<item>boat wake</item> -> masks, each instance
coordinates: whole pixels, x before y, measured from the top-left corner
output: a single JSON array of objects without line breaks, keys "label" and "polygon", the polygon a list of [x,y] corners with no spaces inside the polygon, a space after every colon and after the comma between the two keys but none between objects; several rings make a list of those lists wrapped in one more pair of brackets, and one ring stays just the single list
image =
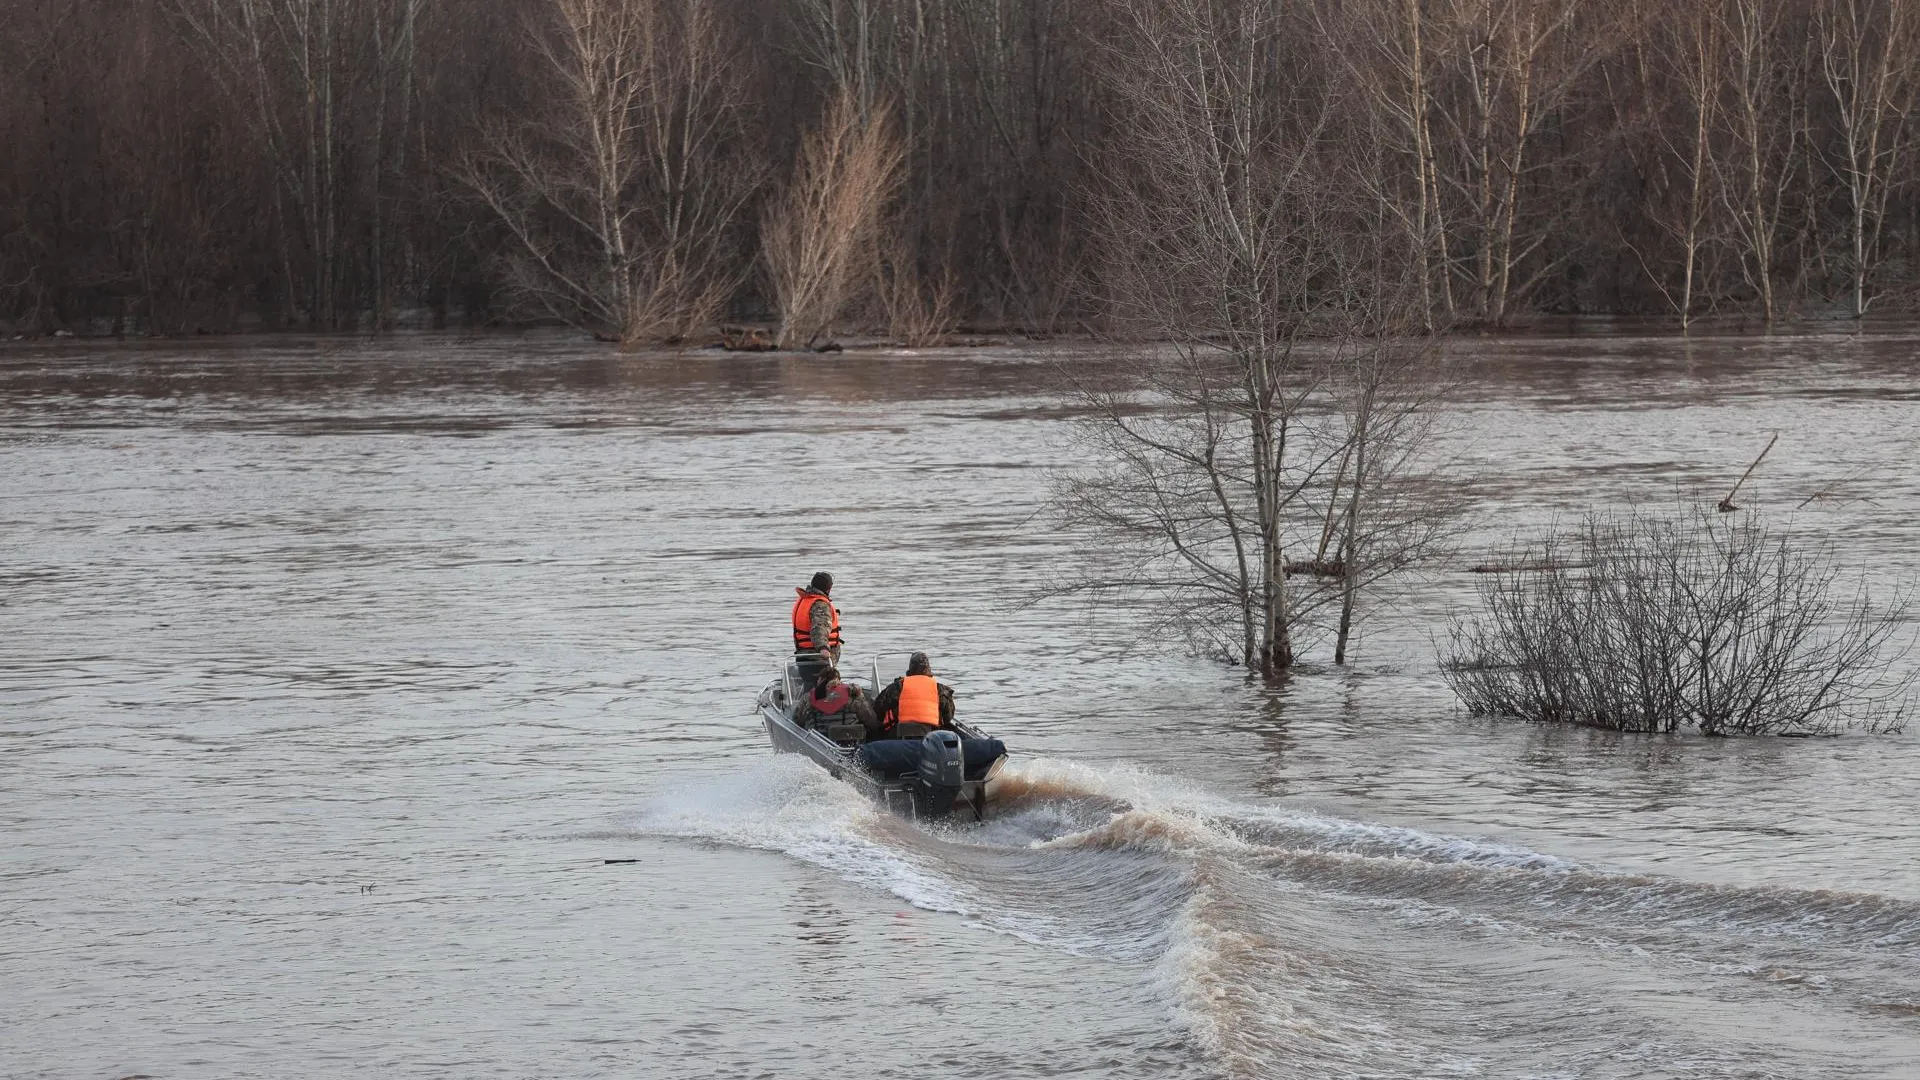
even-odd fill
[{"label": "boat wake", "polygon": [[861,885],[878,888],[922,909],[960,914],[973,913],[965,886],[920,858],[907,846],[889,842],[889,825],[895,824],[851,788],[831,779],[809,762],[793,756],[780,756],[713,782],[662,796],[621,824],[639,834],[701,840],[779,852]]},{"label": "boat wake", "polygon": [[981,825],[918,826],[887,815],[803,761],[773,758],[732,778],[654,799],[624,824],[634,831],[777,851],[915,905],[1044,947],[1139,964],[1192,1044],[1229,1077],[1482,1076],[1493,1062],[1529,1061],[1539,1077],[1920,1076],[1920,904],[1873,894],[1724,885],[1620,873],[1485,838],[1447,835],[1220,797],[1144,770],[1041,759],[1014,762],[998,781],[995,818]]}]

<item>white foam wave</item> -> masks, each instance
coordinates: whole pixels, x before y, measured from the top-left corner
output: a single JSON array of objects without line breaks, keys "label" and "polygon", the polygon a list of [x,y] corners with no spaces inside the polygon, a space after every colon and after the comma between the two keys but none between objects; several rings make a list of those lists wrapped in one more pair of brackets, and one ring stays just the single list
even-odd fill
[{"label": "white foam wave", "polygon": [[1249,827],[1249,836],[1268,841],[1285,838],[1318,851],[1410,858],[1431,862],[1509,869],[1570,872],[1583,869],[1582,863],[1485,838],[1426,832],[1417,829],[1346,819],[1308,810],[1235,804],[1232,814]]},{"label": "white foam wave", "polygon": [[1099,766],[1044,758],[1017,760],[1003,773],[1004,815],[982,826],[918,827],[892,817],[802,759],[777,756],[653,799],[627,821],[632,830],[780,852],[852,882],[880,889],[920,908],[958,914],[971,925],[1052,949],[1150,963],[1173,1011],[1199,1047],[1230,1076],[1273,1076],[1280,1061],[1296,1076],[1471,1075],[1480,1063],[1421,1036],[1388,1030],[1360,1004],[1389,1000],[1404,989],[1383,976],[1377,956],[1336,946],[1352,930],[1327,912],[1385,907],[1400,929],[1461,926],[1501,939],[1591,949],[1636,963],[1826,988],[1824,962],[1770,949],[1737,947],[1724,935],[1909,941],[1911,907],[1883,911],[1871,898],[1704,885],[1614,874],[1495,840],[1354,820],[1299,807],[1229,798],[1135,766]]},{"label": "white foam wave", "polygon": [[[1285,846],[1322,852],[1418,859],[1423,861],[1498,868],[1564,872],[1580,870],[1580,863],[1487,838],[1425,832],[1417,829],[1348,819],[1301,808],[1252,803],[1213,794],[1186,782],[1131,765],[1098,766],[1044,758],[1017,762],[1007,770],[1007,780],[1017,792],[1058,800],[1080,795],[1115,802],[1110,820],[1086,825],[1078,832],[1092,833],[1123,820],[1128,815],[1157,819],[1169,826],[1168,832],[1141,836],[1156,846],[1164,846],[1173,834],[1190,845],[1222,849]],[[1068,833],[1030,838],[1035,845],[1068,846],[1088,839]]]},{"label": "white foam wave", "polygon": [[961,885],[878,838],[892,823],[861,795],[800,758],[783,756],[764,759],[723,776],[706,779],[656,797],[622,823],[643,835],[702,839],[785,854],[856,883],[880,889],[918,908],[967,915],[977,914],[977,905]]},{"label": "white foam wave", "polygon": [[[1148,959],[1164,948],[1167,910],[1185,896],[1184,875],[1176,868],[1149,881],[1088,864],[1002,866],[1007,856],[1044,846],[1033,834],[1084,829],[1086,822],[1044,800],[988,827],[914,825],[876,808],[857,792],[799,758],[776,756],[724,776],[708,777],[653,799],[618,823],[634,833],[714,842],[782,853],[856,884],[881,889],[919,908],[961,915],[974,926],[1067,953]],[[1058,899],[1095,897],[1091,911]]]}]

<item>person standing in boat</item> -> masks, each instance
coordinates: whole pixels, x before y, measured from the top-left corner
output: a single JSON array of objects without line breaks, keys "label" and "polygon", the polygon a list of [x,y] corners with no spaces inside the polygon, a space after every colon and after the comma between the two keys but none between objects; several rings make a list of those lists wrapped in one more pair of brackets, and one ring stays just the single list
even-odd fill
[{"label": "person standing in boat", "polygon": [[842,643],[839,612],[828,596],[834,583],[831,574],[823,571],[814,574],[808,586],[796,590],[798,595],[792,611],[792,630],[798,672],[804,690],[812,690],[824,670],[838,662]]},{"label": "person standing in boat", "polygon": [[906,675],[896,679],[876,696],[874,710],[878,717],[882,738],[918,738],[937,727],[952,728],[955,714],[953,690],[932,677],[930,661],[925,652],[916,652],[910,658]]}]

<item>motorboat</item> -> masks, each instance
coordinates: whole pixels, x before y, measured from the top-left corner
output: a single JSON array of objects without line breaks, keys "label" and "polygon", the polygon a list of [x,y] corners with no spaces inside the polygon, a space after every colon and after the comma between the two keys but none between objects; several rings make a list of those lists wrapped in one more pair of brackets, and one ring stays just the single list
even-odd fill
[{"label": "motorboat", "polygon": [[[802,754],[888,809],[914,819],[969,818],[978,822],[987,818],[997,777],[1008,758],[1003,744],[972,725],[956,721],[952,728],[935,729],[916,739],[868,740],[868,731],[859,723],[804,725],[797,716],[799,703],[806,697],[805,683],[796,657],[759,695],[757,706],[775,752]],[[843,682],[859,685],[871,699],[905,669],[905,657],[874,657],[868,676],[848,675],[846,665],[840,667]]]}]

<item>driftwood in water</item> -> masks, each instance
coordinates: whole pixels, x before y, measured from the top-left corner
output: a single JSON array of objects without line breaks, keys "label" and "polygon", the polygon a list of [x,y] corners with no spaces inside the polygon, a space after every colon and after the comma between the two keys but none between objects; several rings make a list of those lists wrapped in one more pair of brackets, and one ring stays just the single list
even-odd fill
[{"label": "driftwood in water", "polygon": [[1347,576],[1343,560],[1335,559],[1316,558],[1311,560],[1298,560],[1284,564],[1284,571],[1287,576],[1309,575],[1315,577],[1340,579]]},{"label": "driftwood in water", "polygon": [[724,327],[720,328],[720,347],[727,351],[763,352],[776,350],[778,346],[764,329],[754,328]]},{"label": "driftwood in water", "polygon": [[1729,513],[1737,511],[1739,507],[1732,501],[1742,486],[1778,440],[1778,436],[1776,432],[1766,446],[1748,467],[1725,498],[1718,503],[1716,508],[1719,513]]},{"label": "driftwood in water", "polygon": [[1469,568],[1469,573],[1484,574],[1547,572],[1590,568],[1590,563],[1580,562],[1530,561],[1508,564],[1481,564]]}]

